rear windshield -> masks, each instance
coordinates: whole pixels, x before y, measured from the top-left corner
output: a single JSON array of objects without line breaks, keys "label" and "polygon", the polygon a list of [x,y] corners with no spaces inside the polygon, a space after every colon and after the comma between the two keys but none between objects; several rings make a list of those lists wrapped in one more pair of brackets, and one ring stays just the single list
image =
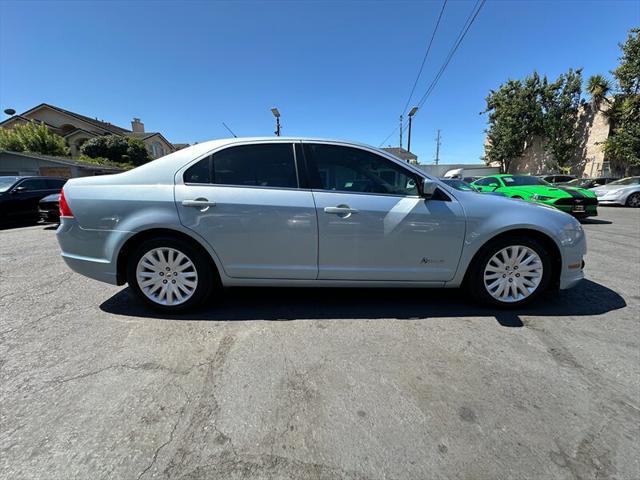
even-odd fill
[{"label": "rear windshield", "polygon": [[0,192],[4,192],[8,190],[18,179],[18,177],[0,176]]},{"label": "rear windshield", "polygon": [[532,176],[503,176],[502,180],[506,186],[521,186],[544,185],[549,185],[548,183],[540,178]]}]

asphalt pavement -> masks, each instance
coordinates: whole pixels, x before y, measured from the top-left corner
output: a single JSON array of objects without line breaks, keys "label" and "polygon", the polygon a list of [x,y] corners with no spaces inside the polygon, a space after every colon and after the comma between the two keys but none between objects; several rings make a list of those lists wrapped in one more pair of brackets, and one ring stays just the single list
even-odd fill
[{"label": "asphalt pavement", "polygon": [[133,298],[128,288],[103,285],[69,271],[60,258],[53,227],[34,226],[0,230],[0,479],[373,479],[639,479],[640,469],[640,210],[600,207],[600,216],[584,224],[588,240],[587,279],[571,291],[555,292],[525,310],[506,312],[478,307],[457,290],[245,289],[231,290],[205,310],[176,318],[150,313]]}]

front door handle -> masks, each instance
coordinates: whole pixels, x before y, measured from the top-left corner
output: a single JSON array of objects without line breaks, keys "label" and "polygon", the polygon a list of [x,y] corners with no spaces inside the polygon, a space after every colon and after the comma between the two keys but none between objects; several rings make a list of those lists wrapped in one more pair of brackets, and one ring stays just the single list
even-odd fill
[{"label": "front door handle", "polygon": [[347,205],[339,205],[335,207],[325,207],[323,212],[330,214],[335,214],[343,218],[347,218],[353,214],[360,212],[356,209],[351,208]]},{"label": "front door handle", "polygon": [[185,207],[192,207],[197,208],[202,210],[200,211],[206,211],[210,207],[216,206],[216,202],[210,201],[205,198],[199,198],[192,200],[183,200],[181,204]]}]

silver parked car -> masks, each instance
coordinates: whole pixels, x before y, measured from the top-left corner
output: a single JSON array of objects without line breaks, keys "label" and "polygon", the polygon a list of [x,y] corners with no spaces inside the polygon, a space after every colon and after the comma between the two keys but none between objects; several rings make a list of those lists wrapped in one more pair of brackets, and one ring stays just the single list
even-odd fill
[{"label": "silver parked car", "polygon": [[606,205],[623,205],[629,207],[636,208],[640,208],[640,176],[629,177],[614,181],[602,186],[595,187],[591,189],[596,194],[599,204]]},{"label": "silver parked car", "polygon": [[91,278],[117,285],[127,283],[150,306],[167,311],[179,311],[195,306],[212,295],[219,286],[467,287],[474,298],[499,306],[518,306],[533,300],[550,287],[569,288],[582,279],[586,244],[583,229],[574,218],[553,208],[455,189],[381,150],[350,142],[278,138],[228,139],[196,144],[122,174],[72,179],[65,186],[60,200],[61,224],[57,232],[63,258],[72,269]]}]

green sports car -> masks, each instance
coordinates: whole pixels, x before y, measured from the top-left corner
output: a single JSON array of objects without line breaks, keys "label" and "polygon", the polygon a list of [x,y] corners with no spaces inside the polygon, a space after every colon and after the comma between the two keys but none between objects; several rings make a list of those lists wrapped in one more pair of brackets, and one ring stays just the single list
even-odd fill
[{"label": "green sports car", "polygon": [[492,192],[501,193],[509,197],[552,206],[576,217],[582,218],[597,215],[597,207],[598,201],[594,192],[584,189],[550,184],[536,176],[501,174],[481,178],[471,184],[482,192]]}]

